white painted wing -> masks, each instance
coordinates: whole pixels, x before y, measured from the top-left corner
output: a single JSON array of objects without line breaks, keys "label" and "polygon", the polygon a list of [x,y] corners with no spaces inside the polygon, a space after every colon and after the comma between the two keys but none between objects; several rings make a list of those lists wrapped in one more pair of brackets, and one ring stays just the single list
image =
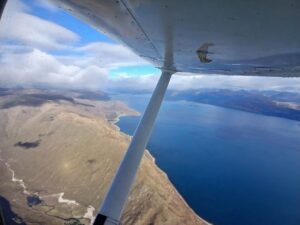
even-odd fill
[{"label": "white painted wing", "polygon": [[52,0],[62,7],[84,20],[96,28],[125,44],[142,57],[151,62],[154,66],[167,70],[205,74],[244,75],[294,77],[300,77],[300,0],[294,0],[113,0]]}]

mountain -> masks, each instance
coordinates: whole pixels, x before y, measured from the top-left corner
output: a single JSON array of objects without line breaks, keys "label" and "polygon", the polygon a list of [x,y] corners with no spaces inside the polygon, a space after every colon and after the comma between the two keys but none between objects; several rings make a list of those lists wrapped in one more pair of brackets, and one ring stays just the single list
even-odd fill
[{"label": "mountain", "polygon": [[[0,203],[5,209],[7,219],[20,224],[75,224],[89,224],[94,217],[128,145],[130,137],[121,132],[113,123],[122,115],[138,115],[138,113],[121,102],[111,101],[105,96],[101,101],[98,94],[80,93],[74,90],[64,91],[29,89],[16,89],[12,90],[1,90],[0,109]],[[148,225],[152,224],[177,225],[203,225],[208,223],[196,215],[176,190],[169,180],[166,174],[158,168],[149,152],[145,152],[135,183],[122,217],[122,223],[128,225]]]},{"label": "mountain", "polygon": [[239,110],[271,116],[275,116],[290,119],[296,120],[300,121],[300,94],[298,93],[285,92],[273,91],[254,91],[238,90],[216,89],[204,89],[202,90],[174,91],[169,91],[167,95],[167,99],[172,100],[184,100],[213,105]]}]

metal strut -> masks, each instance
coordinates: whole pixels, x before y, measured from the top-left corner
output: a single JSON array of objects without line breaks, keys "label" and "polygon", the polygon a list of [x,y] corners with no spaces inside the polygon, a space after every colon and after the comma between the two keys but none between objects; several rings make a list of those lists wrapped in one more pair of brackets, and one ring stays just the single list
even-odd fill
[{"label": "metal strut", "polygon": [[116,225],[120,224],[120,218],[132,185],[136,175],[145,149],[151,133],[153,126],[171,77],[172,76],[172,72],[163,71],[143,116],[136,130],[126,153],[114,178],[108,191],[98,214],[94,222],[94,225]]}]

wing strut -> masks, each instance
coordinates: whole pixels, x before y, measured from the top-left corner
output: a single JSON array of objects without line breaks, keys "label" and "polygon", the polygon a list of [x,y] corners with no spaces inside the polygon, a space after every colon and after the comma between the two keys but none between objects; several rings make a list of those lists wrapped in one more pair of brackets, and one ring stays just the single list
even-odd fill
[{"label": "wing strut", "polygon": [[139,167],[143,154],[151,133],[153,126],[171,77],[172,76],[172,72],[163,71],[143,116],[136,130],[126,153],[114,178],[108,191],[98,214],[94,222],[94,225],[119,225],[122,212]]}]

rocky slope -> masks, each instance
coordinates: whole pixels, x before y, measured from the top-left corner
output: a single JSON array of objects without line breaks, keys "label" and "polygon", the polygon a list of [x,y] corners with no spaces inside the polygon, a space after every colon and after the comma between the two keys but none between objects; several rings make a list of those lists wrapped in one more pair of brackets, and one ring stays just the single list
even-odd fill
[{"label": "rocky slope", "polygon": [[[9,201],[13,210],[20,218],[14,220],[28,224],[90,224],[104,196],[109,184],[128,145],[130,137],[122,133],[110,121],[114,120],[120,114],[137,114],[120,102],[79,99],[75,98],[71,102],[67,99],[49,99],[37,105],[20,104],[22,98],[28,94],[10,94],[1,97],[0,106],[18,100],[19,104],[12,104],[7,107],[2,107],[0,113],[0,195]],[[124,225],[142,225],[159,224],[170,225],[185,225],[208,224],[198,217],[179,195],[166,176],[157,166],[149,153],[145,153],[136,181],[129,198],[122,220]]]}]

